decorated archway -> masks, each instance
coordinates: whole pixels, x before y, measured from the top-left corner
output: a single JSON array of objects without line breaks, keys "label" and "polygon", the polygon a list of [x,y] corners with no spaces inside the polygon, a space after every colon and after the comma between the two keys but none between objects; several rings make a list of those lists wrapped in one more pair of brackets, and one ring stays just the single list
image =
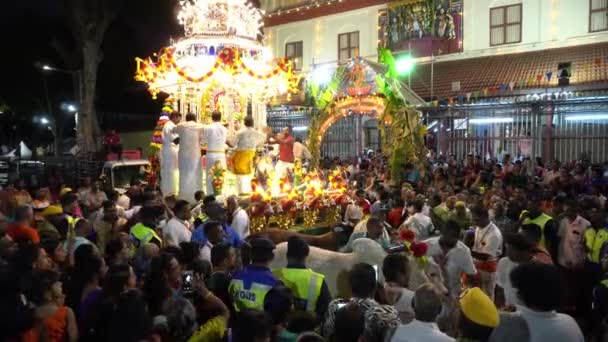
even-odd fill
[{"label": "decorated archway", "polygon": [[349,115],[369,115],[375,117],[379,120],[379,128],[382,133],[382,151],[389,159],[393,179],[399,179],[403,165],[407,163],[419,163],[426,155],[424,140],[426,129],[420,119],[420,114],[409,105],[402,92],[404,85],[397,79],[392,54],[387,50],[380,50],[382,64],[371,62],[359,57],[353,59],[345,65],[339,67],[327,85],[321,86],[310,81],[307,89],[308,97],[319,110],[311,119],[309,129],[308,144],[313,157],[313,166],[317,166],[320,158],[320,147],[326,132],[335,122]]}]

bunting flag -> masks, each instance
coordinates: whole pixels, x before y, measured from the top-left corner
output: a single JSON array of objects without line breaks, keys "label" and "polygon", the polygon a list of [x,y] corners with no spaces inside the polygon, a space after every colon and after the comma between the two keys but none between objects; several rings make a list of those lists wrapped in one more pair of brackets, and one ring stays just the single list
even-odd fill
[{"label": "bunting flag", "polygon": [[457,97],[457,101],[458,103],[462,103],[463,101],[463,95],[458,95]]},{"label": "bunting flag", "polygon": [[455,97],[453,96],[449,98],[449,103],[451,106],[454,102]]},{"label": "bunting flag", "polygon": [[600,66],[602,63],[602,59],[600,58],[596,58],[595,60],[595,64],[598,66]]},{"label": "bunting flag", "polygon": [[506,90],[506,84],[502,83],[504,84],[501,84],[499,88],[500,90],[500,92],[505,92]]},{"label": "bunting flag", "polygon": [[530,85],[534,84],[534,77],[531,76],[528,80],[528,84]]},{"label": "bunting flag", "polygon": [[486,87],[484,88],[483,89],[483,95],[486,96],[487,96],[488,92],[488,88]]},{"label": "bunting flag", "polygon": [[475,91],[473,92],[473,96],[476,100],[477,99],[479,95],[479,91]]},{"label": "bunting flag", "polygon": [[472,94],[471,92],[467,92],[466,95],[467,102],[469,102],[471,98]]},{"label": "bunting flag", "polygon": [[590,64],[589,63],[585,63],[583,67],[585,72],[588,72],[590,68]]},{"label": "bunting flag", "polygon": [[511,81],[510,83],[509,81],[509,87],[510,91],[513,91],[515,86],[515,82]]},{"label": "bunting flag", "polygon": [[438,106],[439,101],[438,100],[434,100],[433,102],[433,106],[436,107]]},{"label": "bunting flag", "polygon": [[550,71],[546,73],[546,77],[549,82],[550,82],[552,77],[553,73],[554,72]]},{"label": "bunting flag", "polygon": [[519,88],[522,89],[524,85],[525,81],[523,80],[519,80]]},{"label": "bunting flag", "polygon": [[536,80],[539,84],[541,82],[544,76],[545,75],[539,74],[536,76]]}]

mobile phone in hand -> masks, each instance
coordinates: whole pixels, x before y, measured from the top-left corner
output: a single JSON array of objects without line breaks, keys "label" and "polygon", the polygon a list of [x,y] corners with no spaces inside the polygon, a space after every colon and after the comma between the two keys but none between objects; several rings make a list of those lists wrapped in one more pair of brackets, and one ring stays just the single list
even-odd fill
[{"label": "mobile phone in hand", "polygon": [[184,271],[182,274],[182,285],[181,289],[182,293],[187,294],[192,294],[194,290],[193,285],[194,275],[193,271]]}]

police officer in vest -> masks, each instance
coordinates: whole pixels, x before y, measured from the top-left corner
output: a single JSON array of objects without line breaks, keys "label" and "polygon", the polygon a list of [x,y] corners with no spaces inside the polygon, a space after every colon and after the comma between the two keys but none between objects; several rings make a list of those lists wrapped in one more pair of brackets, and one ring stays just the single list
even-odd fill
[{"label": "police officer in vest", "polygon": [[296,310],[306,311],[311,313],[315,313],[319,319],[322,319],[332,298],[327,285],[322,274],[317,273],[306,267],[306,260],[309,254],[310,249],[306,241],[297,236],[293,236],[288,239],[287,262],[287,267],[274,270],[273,273],[288,287],[294,292],[294,305]]},{"label": "police officer in vest", "polygon": [[235,275],[231,281],[229,286],[228,291],[233,301],[236,312],[247,309],[252,309],[263,310],[264,299],[267,293],[276,285],[280,283],[270,270],[269,265],[273,259],[275,246],[271,240],[264,238],[255,238],[250,241],[251,251],[251,264],[247,265],[243,270]]},{"label": "police officer in vest", "polygon": [[558,227],[554,219],[542,211],[540,206],[542,199],[538,196],[533,196],[528,200],[527,209],[522,212],[520,216],[520,221],[522,225],[533,224],[539,226],[542,234],[540,244],[541,246],[545,247],[550,254],[553,260],[557,260],[557,252],[559,244]]},{"label": "police officer in vest", "polygon": [[140,211],[141,221],[135,225],[130,229],[130,235],[134,250],[148,243],[154,243],[161,247],[162,247],[162,240],[156,229],[161,229],[164,224],[161,222],[167,217],[163,207],[159,205],[144,205]]}]

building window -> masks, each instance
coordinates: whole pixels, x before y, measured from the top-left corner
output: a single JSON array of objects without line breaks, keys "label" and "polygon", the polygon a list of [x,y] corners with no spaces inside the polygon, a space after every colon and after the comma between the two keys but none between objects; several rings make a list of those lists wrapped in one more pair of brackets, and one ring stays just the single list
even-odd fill
[{"label": "building window", "polygon": [[292,61],[293,69],[298,71],[302,69],[303,47],[303,41],[294,42],[286,43],[285,50],[285,58],[286,58]]},{"label": "building window", "polygon": [[359,54],[359,30],[354,32],[344,33],[338,35],[338,62],[344,62],[351,58],[357,57]]},{"label": "building window", "polygon": [[589,32],[595,32],[608,30],[608,0],[590,0],[590,12],[589,16],[590,20],[589,27]]},{"label": "building window", "polygon": [[522,30],[522,4],[513,5],[491,8],[490,11],[490,45],[494,46],[521,42]]}]

